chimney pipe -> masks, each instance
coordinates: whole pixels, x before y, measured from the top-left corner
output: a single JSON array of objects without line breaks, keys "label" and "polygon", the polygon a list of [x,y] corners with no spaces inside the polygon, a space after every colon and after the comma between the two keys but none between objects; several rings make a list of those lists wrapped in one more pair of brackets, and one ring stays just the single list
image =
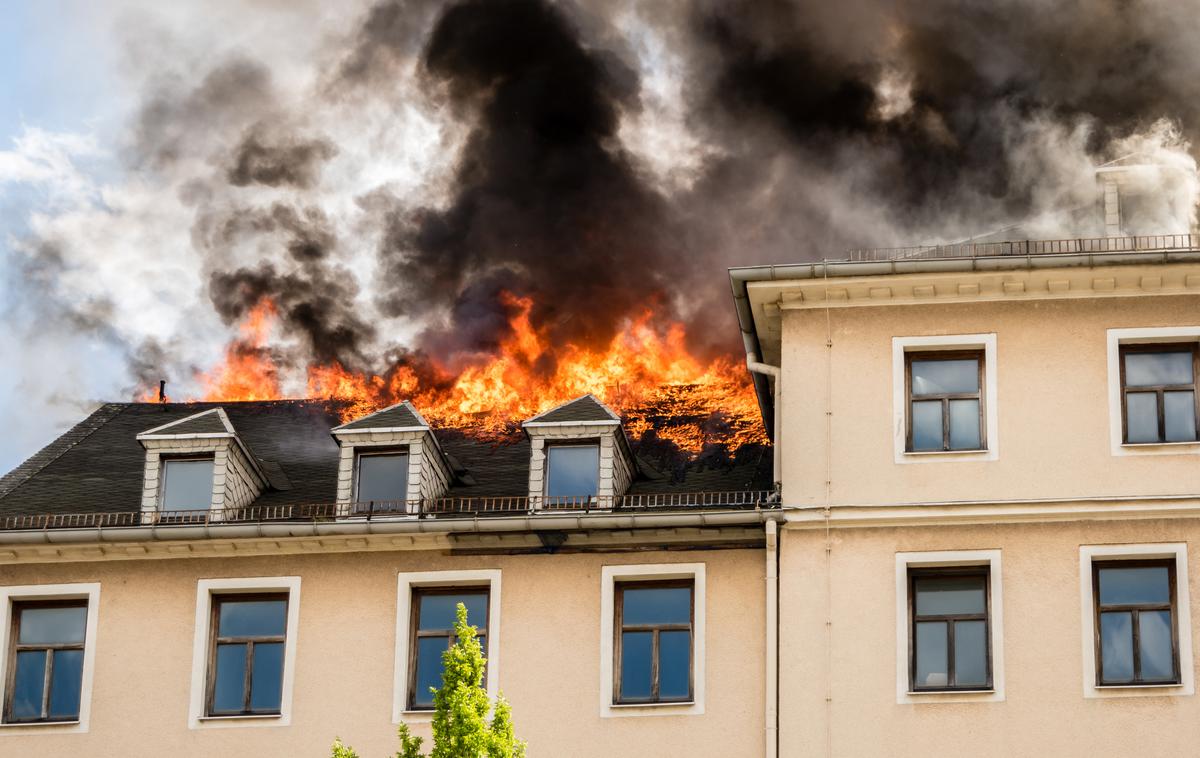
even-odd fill
[{"label": "chimney pipe", "polygon": [[166,398],[165,389],[166,381],[164,380],[160,380],[159,386],[158,401],[161,403],[166,403]]}]

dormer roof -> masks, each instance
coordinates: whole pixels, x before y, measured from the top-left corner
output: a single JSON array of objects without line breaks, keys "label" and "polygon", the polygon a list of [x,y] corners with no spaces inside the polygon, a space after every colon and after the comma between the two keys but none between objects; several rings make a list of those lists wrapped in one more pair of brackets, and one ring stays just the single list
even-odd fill
[{"label": "dormer roof", "polygon": [[170,423],[158,426],[137,434],[137,440],[159,439],[181,437],[236,437],[236,432],[223,408],[212,408]]},{"label": "dormer roof", "polygon": [[336,434],[360,432],[431,431],[428,423],[410,402],[406,400],[336,427],[331,431]]},{"label": "dormer roof", "polygon": [[592,395],[587,394],[546,411],[522,423],[523,427],[550,425],[585,424],[620,425],[620,419],[618,415]]}]

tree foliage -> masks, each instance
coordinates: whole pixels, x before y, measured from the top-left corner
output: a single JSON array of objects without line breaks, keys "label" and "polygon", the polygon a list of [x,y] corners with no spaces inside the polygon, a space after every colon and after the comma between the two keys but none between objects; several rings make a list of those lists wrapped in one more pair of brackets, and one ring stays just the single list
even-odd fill
[{"label": "tree foliage", "polygon": [[[474,626],[467,625],[467,612],[464,604],[458,603],[455,627],[455,643],[443,655],[443,674],[442,687],[434,690],[433,751],[427,756],[420,752],[424,739],[413,735],[406,724],[401,724],[398,731],[400,747],[394,758],[525,758],[525,744],[516,738],[511,721],[511,708],[501,694],[493,707],[482,684],[486,663]],[[353,749],[334,739],[331,758],[360,758]],[[490,723],[487,717],[490,710],[493,714]]]}]

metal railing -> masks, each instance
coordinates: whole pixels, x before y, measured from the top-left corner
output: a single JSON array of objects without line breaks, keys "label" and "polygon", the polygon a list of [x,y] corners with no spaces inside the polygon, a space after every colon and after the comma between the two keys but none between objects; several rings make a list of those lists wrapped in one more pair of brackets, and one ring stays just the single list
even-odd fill
[{"label": "metal railing", "polygon": [[238,508],[164,511],[137,511],[82,513],[47,513],[0,516],[0,531],[63,529],[89,529],[156,526],[170,527],[293,522],[348,522],[403,518],[476,518],[480,516],[511,516],[547,513],[595,513],[626,514],[713,509],[728,510],[780,508],[778,497],[772,489],[719,492],[640,494],[587,497],[451,497],[428,500],[410,500],[308,504],[254,505]]},{"label": "metal railing", "polygon": [[1160,235],[1009,241],[1002,242],[966,243],[888,248],[850,249],[845,260],[856,262],[879,262],[910,260],[1014,256],[1034,256],[1059,254],[1141,252],[1164,252],[1200,249],[1200,235],[1186,234]]}]

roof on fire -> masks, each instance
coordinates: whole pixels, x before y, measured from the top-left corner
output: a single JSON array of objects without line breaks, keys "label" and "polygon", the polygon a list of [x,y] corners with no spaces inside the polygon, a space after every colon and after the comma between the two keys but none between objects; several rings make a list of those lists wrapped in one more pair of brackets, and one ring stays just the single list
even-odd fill
[{"label": "roof on fire", "polygon": [[[222,408],[237,434],[265,470],[281,472],[270,480],[290,483],[290,487],[271,486],[255,502],[264,505],[331,503],[336,498],[338,447],[330,432],[341,424],[342,403],[315,399],[216,403],[107,403],[0,480],[0,514],[132,512],[140,509],[145,452],[137,438],[140,433],[190,418],[203,411]],[[702,456],[692,461],[633,445],[639,469],[630,493],[733,491],[770,488],[771,450],[760,446],[745,446],[730,455]],[[448,495],[464,497],[519,496],[527,494],[530,445],[528,438],[518,433],[502,440],[484,439],[460,429],[433,429],[433,433],[446,454],[454,460],[459,473]]]}]

